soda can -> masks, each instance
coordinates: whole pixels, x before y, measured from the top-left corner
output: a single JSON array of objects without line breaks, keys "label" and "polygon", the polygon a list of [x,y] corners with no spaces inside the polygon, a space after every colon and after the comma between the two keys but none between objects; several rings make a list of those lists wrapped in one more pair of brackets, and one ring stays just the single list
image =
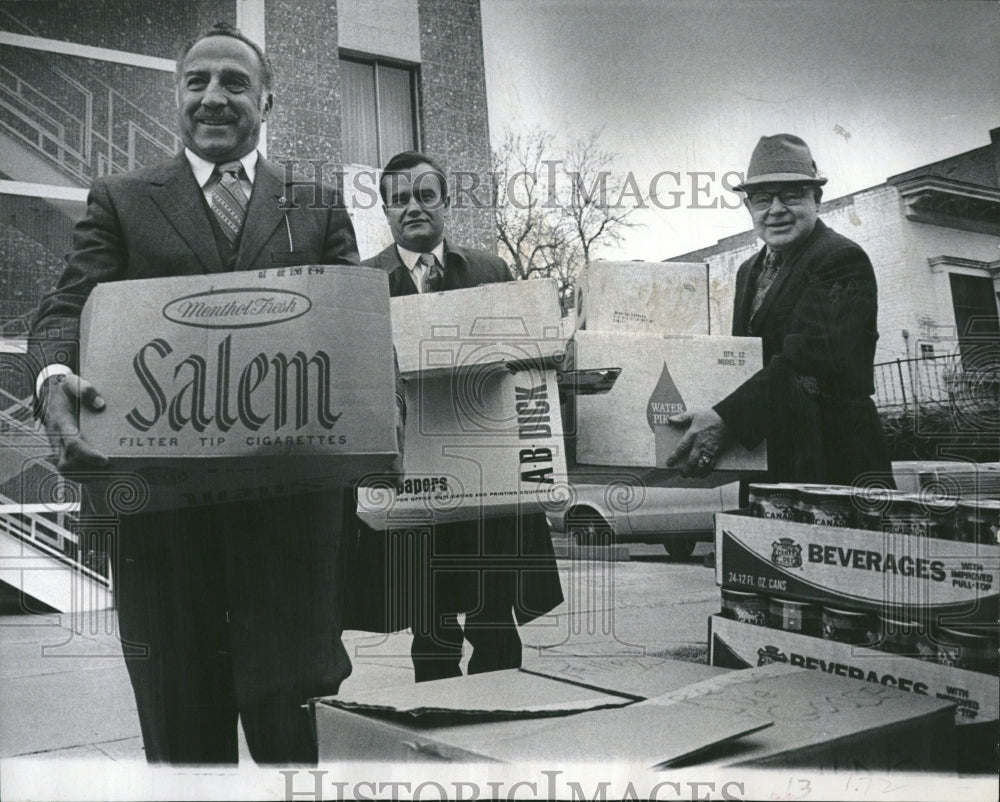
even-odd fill
[{"label": "soda can", "polygon": [[853,523],[853,507],[851,489],[845,487],[821,485],[804,485],[799,492],[799,502],[797,506],[800,514],[800,520],[805,523],[834,527],[851,527]]},{"label": "soda can", "polygon": [[957,509],[955,533],[958,540],[985,545],[1000,545],[1000,500],[992,499],[959,500]]},{"label": "soda can", "polygon": [[769,606],[770,627],[784,631],[811,636],[820,636],[820,612],[817,606],[807,603],[775,598],[771,598]]},{"label": "soda can", "polygon": [[929,529],[928,514],[919,496],[912,494],[899,493],[890,497],[889,507],[883,515],[882,530],[897,534],[903,534],[926,537]]},{"label": "soda can", "polygon": [[988,632],[957,630],[949,628],[942,628],[937,632],[936,645],[937,649],[936,654],[937,660],[940,664],[983,673],[996,674],[1000,673],[1000,661],[998,657],[996,637]]},{"label": "soda can", "polygon": [[751,515],[755,517],[785,520],[797,520],[798,487],[792,484],[761,484],[755,483],[749,485],[749,503]]},{"label": "soda can", "polygon": [[913,621],[893,616],[879,616],[879,629],[876,649],[886,652],[931,661],[937,661],[937,653],[936,648],[927,635],[926,630]]},{"label": "soda can", "polygon": [[721,615],[726,618],[740,622],[760,626],[767,626],[769,605],[767,597],[754,593],[724,589],[721,591],[722,603]]},{"label": "soda can", "polygon": [[888,513],[895,498],[904,495],[898,491],[882,487],[851,487],[851,494],[854,524],[857,528],[875,531],[884,531],[885,525],[884,518]]},{"label": "soda can", "polygon": [[823,606],[821,620],[822,637],[827,640],[856,645],[873,645],[877,643],[877,618],[871,613],[846,610]]},{"label": "soda can", "polygon": [[927,523],[927,532],[930,537],[942,540],[957,540],[957,511],[958,499],[944,496],[922,497],[921,503],[926,513]]}]

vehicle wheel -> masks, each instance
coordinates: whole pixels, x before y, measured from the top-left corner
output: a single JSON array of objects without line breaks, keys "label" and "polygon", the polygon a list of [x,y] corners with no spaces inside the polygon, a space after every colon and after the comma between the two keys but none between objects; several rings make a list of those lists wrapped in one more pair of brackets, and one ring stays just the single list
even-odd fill
[{"label": "vehicle wheel", "polygon": [[613,530],[606,520],[596,511],[588,509],[582,509],[571,513],[567,518],[568,532],[573,542],[580,546],[608,546],[613,544],[614,536]]},{"label": "vehicle wheel", "polygon": [[680,535],[672,537],[663,544],[665,549],[669,554],[673,561],[680,561],[689,559],[692,555],[698,542],[696,535]]}]

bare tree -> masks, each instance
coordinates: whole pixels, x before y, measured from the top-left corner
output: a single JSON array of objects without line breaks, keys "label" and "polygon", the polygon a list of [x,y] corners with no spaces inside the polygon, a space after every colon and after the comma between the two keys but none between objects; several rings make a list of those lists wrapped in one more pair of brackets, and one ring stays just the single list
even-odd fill
[{"label": "bare tree", "polygon": [[644,206],[647,199],[632,173],[622,175],[616,170],[618,158],[615,154],[601,147],[600,138],[602,133],[599,128],[584,139],[579,139],[566,150],[564,158],[564,170],[567,177],[566,186],[560,194],[561,216],[579,245],[584,266],[589,266],[595,248],[606,248],[620,244],[626,231],[640,225],[629,218],[633,211]]},{"label": "bare tree", "polygon": [[557,148],[552,134],[538,129],[523,133],[508,130],[501,145],[494,151],[492,173],[495,223],[501,252],[510,265],[517,280],[551,276],[557,280],[564,310],[572,309],[574,285],[577,275],[590,262],[595,250],[620,244],[625,232],[636,224],[628,218],[632,210],[642,205],[645,199],[631,174],[622,177],[615,174],[616,155],[600,147],[600,130],[563,151]]},{"label": "bare tree", "polygon": [[557,268],[555,260],[563,250],[565,234],[560,225],[554,202],[546,205],[544,179],[547,158],[552,148],[552,136],[537,129],[524,134],[506,131],[504,142],[493,152],[493,179],[494,215],[498,241],[516,279],[528,279],[534,277],[549,277]]}]

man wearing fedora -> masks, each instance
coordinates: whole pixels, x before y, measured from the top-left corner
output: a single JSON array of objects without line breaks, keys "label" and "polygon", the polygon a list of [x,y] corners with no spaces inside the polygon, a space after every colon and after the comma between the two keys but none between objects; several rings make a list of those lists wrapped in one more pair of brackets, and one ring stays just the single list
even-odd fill
[{"label": "man wearing fedora", "polygon": [[737,273],[732,335],[760,337],[762,341],[764,367],[712,408],[693,410],[673,417],[670,422],[689,429],[667,462],[687,476],[705,476],[712,470],[720,452],[736,441],[750,450],[766,439],[768,456],[767,481],[853,485],[877,475],[880,481],[892,485],[889,451],[873,401],[873,365],[877,333],[877,285],[871,261],[859,245],[830,229],[817,216],[825,178],[819,175],[807,144],[795,135],[762,136],[752,154],[745,182],[738,186],[764,248],[741,265]]}]

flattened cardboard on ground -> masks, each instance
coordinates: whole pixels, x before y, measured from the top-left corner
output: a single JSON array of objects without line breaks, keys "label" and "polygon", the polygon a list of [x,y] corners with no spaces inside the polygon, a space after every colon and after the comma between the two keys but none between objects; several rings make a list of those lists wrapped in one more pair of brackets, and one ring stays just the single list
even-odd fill
[{"label": "flattened cardboard on ground", "polygon": [[316,719],[320,762],[345,760],[419,762],[428,761],[496,761],[490,745],[505,734],[521,735],[546,724],[554,716],[565,716],[587,710],[630,704],[631,698],[611,693],[594,691],[514,669],[416,684],[409,684],[352,694],[349,690],[336,696],[315,700],[313,706]]},{"label": "flattened cardboard on ground", "polygon": [[509,670],[321,699],[314,704],[321,761],[443,761],[452,762],[577,760],[582,756],[618,762],[631,756],[649,766],[690,753],[692,749],[769,725],[767,719],[723,715],[708,723],[692,718],[682,721],[664,716],[660,710],[639,708],[633,716],[633,699],[610,691],[600,691],[519,670]]},{"label": "flattened cardboard on ground", "polygon": [[[685,431],[667,423],[668,416],[692,409],[712,407],[762,367],[762,352],[759,338],[715,337],[670,337],[582,330],[574,336],[574,369],[585,370],[607,367],[621,367],[621,373],[609,393],[575,398],[575,462],[584,465],[615,466],[666,469],[666,461]],[[715,463],[717,471],[766,471],[766,449],[763,443],[751,452],[736,444],[721,454]]]},{"label": "flattened cardboard on ground", "polygon": [[563,359],[566,346],[556,281],[551,279],[486,284],[467,289],[400,296],[391,299],[393,336],[403,377],[444,375],[482,365],[514,363],[555,366]]},{"label": "flattened cardboard on ground", "polygon": [[638,701],[644,700],[726,672],[728,670],[705,664],[645,655],[563,655],[548,650],[542,658],[521,667],[522,671],[548,677],[592,689],[627,695]]},{"label": "flattened cardboard on ground", "polygon": [[566,468],[555,370],[522,370],[512,373],[503,365],[492,365],[480,371],[433,378],[417,377],[406,382],[407,415],[402,480],[393,488],[378,480],[360,485],[358,515],[372,528],[382,529],[428,521],[460,521],[543,510],[552,506],[552,496],[564,483]]},{"label": "flattened cardboard on ground", "polygon": [[723,513],[716,516],[717,573],[723,587],[879,614],[894,610],[921,610],[921,619],[949,627],[972,623],[996,623],[1000,606],[1000,547],[902,534],[825,526]]},{"label": "flattened cardboard on ground", "polygon": [[[690,710],[692,715],[708,718],[721,714],[771,717],[774,725],[729,744],[724,744],[702,755],[703,759],[715,763],[753,767],[813,767],[825,770],[863,767],[868,772],[900,772],[954,769],[954,756],[947,747],[954,728],[949,702],[910,694],[885,685],[832,676],[788,665],[769,664],[712,678],[645,703]],[[736,624],[714,616],[710,620],[712,644],[717,644],[716,624]]]},{"label": "flattened cardboard on ground", "polygon": [[960,669],[910,657],[882,652],[872,649],[739,622],[713,615],[709,622],[710,663],[717,666],[736,669],[771,664],[784,664],[791,668],[801,668],[820,676],[847,677],[873,686],[897,689],[915,699],[932,700],[955,705],[954,718],[956,724],[965,725],[996,720],[1000,714],[999,688],[996,676]]},{"label": "flattened cardboard on ground", "polygon": [[577,329],[655,334],[710,335],[708,269],[707,263],[649,262],[612,262],[596,261],[591,263],[579,278],[576,291]]},{"label": "flattened cardboard on ground", "polygon": [[395,453],[395,393],[387,280],[381,271],[347,266],[305,266],[280,269],[107,283],[94,288],[81,318],[81,375],[95,383],[107,403],[103,412],[82,414],[80,431],[89,442],[111,458],[111,478],[138,493],[126,502],[128,511],[192,505],[341,486],[362,475],[387,468]]}]

